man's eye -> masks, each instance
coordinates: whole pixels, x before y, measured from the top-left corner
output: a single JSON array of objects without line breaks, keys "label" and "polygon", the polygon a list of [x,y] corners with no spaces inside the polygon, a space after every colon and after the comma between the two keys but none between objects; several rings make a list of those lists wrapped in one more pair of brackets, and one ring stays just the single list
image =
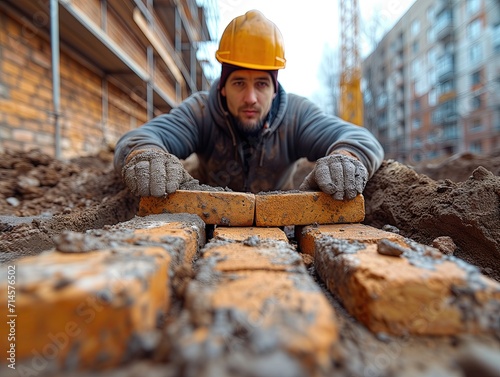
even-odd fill
[{"label": "man's eye", "polygon": [[262,81],[264,82],[258,82],[257,85],[262,88],[268,87],[269,85],[269,83],[267,82]]}]

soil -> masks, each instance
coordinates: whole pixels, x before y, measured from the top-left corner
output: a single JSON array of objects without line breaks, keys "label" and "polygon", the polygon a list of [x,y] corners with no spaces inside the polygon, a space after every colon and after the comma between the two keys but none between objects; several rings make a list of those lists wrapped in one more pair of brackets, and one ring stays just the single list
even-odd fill
[{"label": "soil", "polygon": [[454,255],[481,268],[482,273],[500,281],[500,176],[494,174],[482,166],[476,167],[465,181],[457,182],[448,179],[436,181],[423,174],[418,174],[414,169],[394,161],[385,161],[373,178],[369,182],[364,193],[366,201],[366,212],[365,223],[378,228],[391,227],[404,236],[426,245],[442,244],[443,240],[456,244]]},{"label": "soil", "polygon": [[[500,282],[500,156],[479,156],[468,153],[451,157],[438,163],[415,166],[410,166],[388,159],[369,181],[364,192],[366,207],[365,224],[395,232],[427,245],[433,245],[448,254],[452,253],[479,267],[484,274]],[[0,156],[0,264],[27,255],[32,255],[53,247],[56,236],[67,230],[82,232],[89,229],[98,229],[134,218],[139,200],[128,191],[112,167],[113,150],[106,150],[94,156],[84,157],[62,162],[36,151],[22,153],[8,151]],[[446,375],[470,376],[489,360],[484,357],[493,349],[500,350],[500,334],[481,342],[464,337],[433,339],[402,339],[376,338],[345,314],[335,300],[330,298],[338,310],[342,329],[342,345],[351,356],[344,367],[340,366],[339,375],[357,375],[363,362],[365,376],[367,363],[388,362],[385,375],[401,375],[403,366],[408,375],[425,375],[418,372],[423,369],[441,375],[445,367]],[[164,367],[140,361],[129,368],[118,370],[113,375],[124,376],[136,371],[148,370],[149,375],[169,375]],[[448,365],[436,363],[429,367],[436,349],[445,354],[461,354],[451,374]],[[298,186],[313,165],[303,161],[299,167],[294,181]],[[500,376],[500,368],[496,368],[491,376]],[[462,354],[457,350],[467,347],[468,351]]]}]

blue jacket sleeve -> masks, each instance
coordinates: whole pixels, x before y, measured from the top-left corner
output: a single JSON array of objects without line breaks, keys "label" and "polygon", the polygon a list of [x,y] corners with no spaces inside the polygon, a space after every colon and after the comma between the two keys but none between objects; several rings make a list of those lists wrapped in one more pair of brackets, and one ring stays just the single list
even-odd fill
[{"label": "blue jacket sleeve", "polygon": [[193,95],[186,100],[178,107],[165,114],[160,115],[138,128],[125,133],[118,141],[115,148],[114,165],[117,171],[121,170],[127,157],[132,151],[143,148],[157,147],[167,151],[182,159],[186,158],[195,151],[202,137],[200,133],[203,127],[206,116],[205,112],[208,111],[207,100],[207,96],[205,92],[200,92]]},{"label": "blue jacket sleeve", "polygon": [[293,121],[296,125],[295,147],[300,157],[306,157],[310,161],[314,161],[331,153],[337,150],[346,150],[357,156],[367,169],[370,177],[373,175],[380,166],[384,157],[384,152],[382,146],[371,132],[365,128],[345,121],[337,117],[326,114],[314,104],[310,101],[302,97],[289,95],[290,108],[297,108],[298,110]]}]

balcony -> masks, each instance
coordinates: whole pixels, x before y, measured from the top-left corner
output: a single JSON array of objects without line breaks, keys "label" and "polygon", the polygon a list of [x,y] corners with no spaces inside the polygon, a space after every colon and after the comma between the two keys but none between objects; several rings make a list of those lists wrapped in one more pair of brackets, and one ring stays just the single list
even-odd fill
[{"label": "balcony", "polygon": [[449,10],[451,9],[453,5],[452,2],[454,0],[438,0],[436,1],[435,2],[435,10],[436,14],[439,14],[444,11]]},{"label": "balcony", "polygon": [[438,99],[438,103],[443,103],[455,98],[456,96],[456,92],[453,90],[450,91],[439,95]]},{"label": "balcony", "polygon": [[438,59],[436,70],[436,74],[438,81],[442,82],[449,80],[454,77],[455,72],[454,67],[455,66],[454,61],[454,56],[450,53],[446,53]]},{"label": "balcony", "polygon": [[437,40],[442,40],[447,38],[451,36],[453,31],[453,22],[452,13],[451,9],[445,9],[436,17],[435,32]]},{"label": "balcony", "polygon": [[496,25],[495,25],[493,29],[493,34],[492,38],[493,46],[495,53],[499,53],[500,51],[500,23]]}]

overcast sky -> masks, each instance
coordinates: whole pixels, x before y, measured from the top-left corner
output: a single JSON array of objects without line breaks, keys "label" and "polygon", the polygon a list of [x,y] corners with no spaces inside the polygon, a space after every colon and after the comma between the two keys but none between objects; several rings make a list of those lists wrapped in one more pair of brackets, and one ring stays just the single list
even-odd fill
[{"label": "overcast sky", "polygon": [[[232,19],[252,9],[257,9],[277,25],[283,35],[285,43],[286,68],[279,73],[279,80],[286,90],[303,96],[310,97],[321,88],[318,71],[325,48],[334,48],[338,46],[340,41],[339,22],[339,0],[218,0],[220,16],[220,34]],[[375,17],[377,22],[388,31],[396,23],[416,0],[358,0],[360,5],[360,25],[372,25]],[[368,37],[362,31],[362,54],[366,55],[369,51]]]}]

